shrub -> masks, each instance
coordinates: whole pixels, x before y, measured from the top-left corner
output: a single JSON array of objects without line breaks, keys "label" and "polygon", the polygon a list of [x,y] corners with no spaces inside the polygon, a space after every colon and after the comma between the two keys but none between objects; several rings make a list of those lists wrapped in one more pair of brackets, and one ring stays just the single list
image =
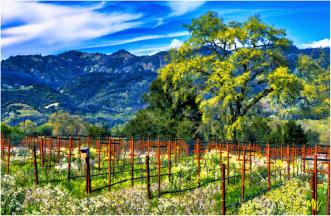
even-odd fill
[{"label": "shrub", "polygon": [[306,215],[308,210],[306,203],[306,191],[309,190],[309,184],[300,182],[300,180],[294,179],[287,184],[283,187],[276,189],[272,190],[266,194],[258,197],[251,200],[246,203],[242,204],[238,211],[239,215],[291,215]]}]

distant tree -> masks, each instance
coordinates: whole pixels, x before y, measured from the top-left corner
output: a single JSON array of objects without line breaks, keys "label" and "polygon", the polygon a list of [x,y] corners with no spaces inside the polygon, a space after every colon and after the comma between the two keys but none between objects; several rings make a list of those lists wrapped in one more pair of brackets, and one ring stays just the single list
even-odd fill
[{"label": "distant tree", "polygon": [[89,124],[86,122],[81,118],[79,116],[71,115],[68,113],[64,112],[61,110],[52,114],[50,117],[48,124],[52,126],[53,129],[52,134],[56,136],[63,136],[82,135],[86,135]]},{"label": "distant tree", "polygon": [[307,143],[307,138],[305,133],[301,126],[302,125],[296,124],[297,123],[293,120],[290,120],[284,124],[283,131],[283,136],[284,144],[293,144],[291,143],[299,144],[303,144]]},{"label": "distant tree", "polygon": [[241,141],[247,141],[263,143],[270,140],[268,140],[268,136],[271,132],[272,131],[268,124],[267,120],[265,118],[257,117],[255,118],[252,119],[252,120],[243,131]]},{"label": "distant tree", "polygon": [[318,132],[314,131],[313,132],[310,128],[305,134],[306,134],[307,144],[318,144],[320,141],[319,137],[320,135]]},{"label": "distant tree", "polygon": [[282,144],[284,144],[283,134],[283,130],[282,125],[278,124],[276,125],[276,129],[275,129],[268,135],[267,133],[266,135],[269,143]]},{"label": "distant tree", "polygon": [[124,130],[127,136],[132,136],[141,137],[145,136],[146,137],[157,137],[158,133],[158,125],[152,120],[147,111],[140,111],[142,110],[138,111],[135,118],[129,122],[126,125]]},{"label": "distant tree", "polygon": [[111,135],[111,131],[108,123],[104,122],[102,122],[102,127],[106,134],[110,136]]},{"label": "distant tree", "polygon": [[87,134],[88,136],[97,137],[103,137],[109,135],[109,133],[102,127],[98,127],[94,125],[90,125],[87,130]]},{"label": "distant tree", "polygon": [[9,136],[10,135],[12,131],[10,127],[10,126],[7,125],[3,123],[1,123],[1,133],[6,136]]},{"label": "distant tree", "polygon": [[42,124],[44,125],[41,125],[36,128],[36,132],[37,134],[47,136],[51,136],[52,134],[53,127],[51,125],[47,124]]},{"label": "distant tree", "polygon": [[298,124],[293,120],[288,120],[287,122],[281,125],[277,125],[276,129],[269,135],[268,140],[270,143],[287,144],[293,144],[291,143],[300,144],[305,144],[308,142],[308,138],[311,140],[316,140],[317,137],[318,139],[318,134],[311,132],[313,131],[307,131],[306,134],[300,124]]},{"label": "distant tree", "polygon": [[24,134],[29,135],[34,134],[36,131],[37,124],[28,119],[29,120],[24,121],[26,122],[21,122],[19,125],[21,130],[22,130]]}]

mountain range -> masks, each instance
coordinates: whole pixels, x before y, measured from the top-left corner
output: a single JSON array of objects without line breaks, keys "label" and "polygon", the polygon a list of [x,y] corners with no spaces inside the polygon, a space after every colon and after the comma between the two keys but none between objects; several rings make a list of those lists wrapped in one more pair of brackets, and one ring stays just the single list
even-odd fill
[{"label": "mountain range", "polygon": [[39,124],[46,122],[50,114],[61,109],[72,114],[77,114],[89,121],[93,123],[107,123],[112,126],[116,123],[122,123],[132,118],[137,110],[143,107],[142,94],[147,92],[150,84],[157,77],[157,69],[161,67],[165,64],[164,59],[166,52],[162,52],[149,56],[136,56],[125,50],[120,50],[110,55],[98,53],[87,53],[76,51],[71,51],[56,55],[43,56],[39,55],[14,56],[2,61],[1,68],[1,97],[2,121],[10,125],[15,125],[27,119],[31,119]]},{"label": "mountain range", "polygon": [[[16,125],[22,121],[29,119],[39,124],[47,122],[50,115],[58,110],[63,110],[80,116],[91,123],[105,123],[110,126],[123,123],[133,118],[138,109],[144,107],[142,95],[147,92],[150,84],[157,76],[157,70],[166,64],[164,58],[167,52],[161,52],[148,56],[136,56],[125,50],[120,50],[112,54],[90,53],[71,51],[56,55],[17,55],[1,61],[1,121],[12,126]],[[319,57],[320,49],[299,49],[293,46],[286,53],[290,68],[294,67],[298,54],[306,54],[311,55],[315,58]],[[326,54],[330,57],[330,49],[325,47]]]}]

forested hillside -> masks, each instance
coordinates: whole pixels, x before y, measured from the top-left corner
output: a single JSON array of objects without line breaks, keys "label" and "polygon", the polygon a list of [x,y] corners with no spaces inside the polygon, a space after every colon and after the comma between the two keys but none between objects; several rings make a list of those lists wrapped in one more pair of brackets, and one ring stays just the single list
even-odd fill
[{"label": "forested hillside", "polygon": [[[72,114],[77,114],[92,123],[106,123],[111,127],[117,123],[122,124],[133,118],[138,110],[148,105],[143,103],[143,94],[148,92],[152,82],[157,76],[157,70],[165,65],[166,52],[161,52],[151,56],[136,56],[124,50],[109,55],[98,53],[87,53],[75,51],[66,52],[58,55],[43,56],[39,55],[15,56],[1,61],[1,84],[2,88],[1,95],[2,110],[1,117],[3,122],[12,126],[16,125],[25,120],[30,119],[39,124],[47,122],[50,115],[56,111],[63,110]],[[325,59],[329,59],[330,49],[300,49],[292,46],[285,50],[288,66],[294,70],[299,54],[311,55],[314,59],[319,58],[321,54],[325,55]],[[326,60],[324,66],[328,64]]]},{"label": "forested hillside", "polygon": [[40,124],[46,122],[50,114],[61,109],[72,114],[78,114],[93,123],[102,122],[112,125],[116,123],[122,123],[132,118],[137,110],[143,107],[142,96],[148,90],[149,84],[157,77],[157,69],[164,65],[164,57],[165,53],[161,52],[151,56],[136,56],[124,50],[109,55],[98,53],[86,53],[75,51],[66,52],[58,55],[42,56],[38,55],[20,56],[14,56],[2,61],[1,71],[2,79],[1,85],[2,87],[1,97],[2,107],[2,120],[10,125],[16,125],[23,120],[30,119],[35,121]]}]

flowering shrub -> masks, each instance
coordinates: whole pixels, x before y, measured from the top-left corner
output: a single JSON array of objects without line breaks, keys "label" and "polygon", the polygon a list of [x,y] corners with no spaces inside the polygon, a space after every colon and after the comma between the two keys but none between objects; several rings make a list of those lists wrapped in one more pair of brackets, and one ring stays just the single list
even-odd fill
[{"label": "flowering shrub", "polygon": [[[61,158],[59,165],[57,165],[56,164],[55,169],[60,170],[66,170],[68,169],[68,165],[67,158],[63,158],[62,160]],[[78,160],[74,161],[71,161],[70,166],[71,166],[71,170],[78,170],[79,168]]]},{"label": "flowering shrub", "polygon": [[55,215],[68,214],[81,214],[81,208],[79,204],[79,200],[69,196],[70,194],[58,187],[53,188],[49,185],[48,185],[44,187],[37,186],[33,186],[27,190],[25,198],[23,205],[23,209],[25,214],[51,214]]},{"label": "flowering shrub", "polygon": [[16,182],[14,177],[8,175],[4,175],[1,179],[1,214],[18,214],[21,212],[22,208],[22,203],[24,199],[24,193],[20,187],[17,187]]},{"label": "flowering shrub", "polygon": [[246,203],[242,204],[237,214],[244,215],[279,215],[283,214],[290,215],[306,215],[308,210],[306,206],[306,193],[309,189],[309,184],[300,182],[300,180],[294,179],[287,184],[283,187],[276,189],[272,190],[266,194],[258,197],[251,200]]}]

